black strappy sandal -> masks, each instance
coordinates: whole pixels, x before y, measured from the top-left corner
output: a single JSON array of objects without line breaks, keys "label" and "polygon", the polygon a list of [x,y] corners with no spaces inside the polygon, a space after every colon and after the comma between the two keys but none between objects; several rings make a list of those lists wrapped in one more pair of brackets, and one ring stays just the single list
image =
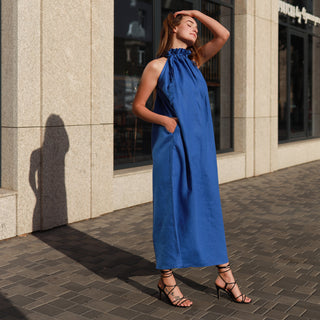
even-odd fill
[{"label": "black strappy sandal", "polygon": [[[161,297],[162,293],[165,295],[172,305],[176,307],[187,308],[192,306],[193,305],[187,306],[183,306],[182,304],[187,301],[193,302],[189,299],[184,297],[185,296],[179,297],[177,297],[173,295],[173,291],[177,286],[177,284],[173,285],[165,285],[163,281],[163,278],[168,278],[174,275],[171,269],[167,270],[161,270],[161,276],[160,280],[163,285],[163,288],[160,287],[158,283],[158,286],[160,298],[161,301]],[[173,288],[167,293],[165,292],[165,288],[170,288],[168,287]],[[174,299],[172,301],[169,297],[170,294]]]},{"label": "black strappy sandal", "polygon": [[[220,290],[221,290],[228,294],[234,302],[239,303],[248,304],[252,302],[252,298],[249,302],[246,302],[246,300],[247,296],[245,294],[241,294],[237,297],[236,298],[232,292],[237,283],[236,281],[234,282],[229,282],[231,283],[226,282],[220,274],[223,273],[225,273],[231,270],[230,264],[227,265],[222,267],[218,266],[217,265],[218,271],[218,276],[222,279],[225,284],[224,288],[221,287],[216,284],[215,284],[217,292],[217,296],[219,300],[220,296]],[[233,286],[231,288],[227,288],[229,284]],[[226,269],[225,271],[221,271],[221,269]],[[238,300],[241,296],[241,300],[240,301]]]}]

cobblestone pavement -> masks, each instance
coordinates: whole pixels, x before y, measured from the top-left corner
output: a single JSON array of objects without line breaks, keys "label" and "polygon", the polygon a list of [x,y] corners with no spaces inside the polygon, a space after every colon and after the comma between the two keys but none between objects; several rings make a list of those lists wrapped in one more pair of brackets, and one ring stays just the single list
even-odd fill
[{"label": "cobblestone pavement", "polygon": [[251,305],[235,304],[225,294],[218,301],[213,285],[216,274],[215,267],[179,269],[174,272],[185,295],[193,299],[194,305],[189,309],[176,308],[159,299],[156,286],[159,276],[156,270],[152,241],[152,204],[146,204],[114,212],[99,218],[0,242],[0,319],[64,319],[68,320],[97,319],[133,319],[137,320],[170,319],[278,319],[320,319],[320,237],[319,233],[320,203],[319,189],[320,185],[320,161],[319,161],[261,176],[221,185],[221,194],[229,255],[233,270],[243,291],[255,300]]}]

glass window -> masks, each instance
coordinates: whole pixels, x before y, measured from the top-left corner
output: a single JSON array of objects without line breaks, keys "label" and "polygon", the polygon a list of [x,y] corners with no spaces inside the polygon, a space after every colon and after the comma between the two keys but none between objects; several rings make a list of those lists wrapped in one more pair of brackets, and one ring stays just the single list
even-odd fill
[{"label": "glass window", "polygon": [[[231,38],[217,55],[212,59],[202,66],[201,70],[207,82],[213,120],[216,146],[217,152],[232,150],[233,144],[233,137],[232,133],[233,125],[233,73],[232,38]],[[216,4],[211,1],[202,1],[201,11],[206,14],[221,22],[228,30],[232,31],[232,10],[231,8]],[[202,25],[200,35],[200,40],[202,44],[208,42],[212,37],[212,36],[208,29]]]},{"label": "glass window", "polygon": [[[320,137],[320,109],[319,105],[320,97],[320,26],[314,26],[314,24],[309,22],[304,30],[297,28],[297,23],[287,20],[286,23],[279,22],[279,99],[278,103],[279,135],[279,141],[290,141],[303,138]],[[308,12],[318,16],[320,4],[319,2],[291,1],[291,4],[305,6]]]},{"label": "glass window", "polygon": [[[153,59],[153,7],[152,0],[118,0],[114,2],[115,19],[114,40],[114,163],[115,169],[125,168],[134,165],[142,165],[151,163],[151,125],[148,123],[136,118],[132,111],[132,104],[141,75],[144,68],[149,61]],[[148,107],[152,108],[152,98],[148,103]]]},{"label": "glass window", "polygon": [[278,95],[279,93],[278,102],[278,120],[279,140],[284,140],[288,139],[288,126],[289,126],[287,114],[287,104],[288,106],[287,97],[287,28],[280,25],[279,28],[279,45],[278,66],[279,70],[278,75],[278,82],[279,86]]},{"label": "glass window", "polygon": [[[114,168],[118,169],[144,165],[152,163],[151,154],[151,124],[138,119],[132,114],[132,104],[142,72],[147,63],[153,59],[157,50],[162,22],[169,12],[185,9],[198,9],[218,20],[228,28],[233,36],[233,0],[216,1],[221,4],[217,4],[213,1],[181,0],[159,1],[155,0],[116,0],[114,4],[115,17],[114,40]],[[217,152],[232,150],[233,144],[233,54],[232,50],[233,44],[233,37],[231,37],[221,52],[201,69],[207,81],[215,132]],[[201,44],[211,39],[211,34],[203,26],[199,31]],[[152,109],[154,97],[150,97],[146,107]]]}]

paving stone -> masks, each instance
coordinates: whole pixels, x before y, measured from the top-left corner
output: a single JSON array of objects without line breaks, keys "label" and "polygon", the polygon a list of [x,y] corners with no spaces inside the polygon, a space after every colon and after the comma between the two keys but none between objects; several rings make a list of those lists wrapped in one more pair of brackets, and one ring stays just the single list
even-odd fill
[{"label": "paving stone", "polygon": [[60,299],[57,299],[49,303],[52,306],[59,308],[63,310],[69,309],[71,307],[75,305],[75,303],[68,300],[63,299],[59,298]]},{"label": "paving stone", "polygon": [[82,315],[90,311],[91,311],[91,309],[85,306],[81,305],[76,305],[70,308],[68,308],[68,311],[74,313],[78,315]]},{"label": "paving stone", "polygon": [[300,320],[301,318],[301,317],[290,315],[289,315],[284,319],[287,320]]},{"label": "paving stone", "polygon": [[46,304],[39,307],[32,309],[35,311],[44,314],[44,315],[53,316],[53,317],[58,315],[64,311],[60,309],[50,305],[51,304]]},{"label": "paving stone", "polygon": [[91,310],[89,311],[88,312],[83,314],[83,317],[87,319],[96,319],[101,318],[107,316],[101,312],[99,312],[95,310]]},{"label": "paving stone", "polygon": [[301,317],[306,311],[306,309],[301,307],[295,306],[293,306],[293,307],[289,309],[288,313],[291,315],[299,316]]},{"label": "paving stone", "polygon": [[149,315],[147,314],[141,314],[143,315],[139,315],[133,319],[136,320],[158,320],[162,318],[157,318]]},{"label": "paving stone", "polygon": [[10,301],[14,304],[13,305],[22,307],[27,305],[35,301],[34,300],[34,299],[29,298],[21,295],[18,295],[10,297]]},{"label": "paving stone", "polygon": [[81,315],[77,314],[67,311],[64,312],[58,315],[54,318],[55,320],[59,319],[64,320],[88,320],[88,318]]},{"label": "paving stone", "polygon": [[266,318],[275,319],[279,320],[284,319],[287,317],[287,313],[286,315],[285,313],[278,310],[277,310],[274,309],[269,311],[265,314],[264,315]]},{"label": "paving stone", "polygon": [[125,319],[132,319],[137,316],[139,315],[139,313],[135,311],[127,309],[120,307],[118,307],[110,312],[111,315],[115,315],[121,317]]}]

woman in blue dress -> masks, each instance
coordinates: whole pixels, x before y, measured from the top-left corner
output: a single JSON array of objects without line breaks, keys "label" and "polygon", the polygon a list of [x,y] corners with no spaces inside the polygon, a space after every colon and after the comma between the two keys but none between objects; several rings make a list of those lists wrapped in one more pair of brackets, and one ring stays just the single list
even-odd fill
[{"label": "woman in blue dress", "polygon": [[[218,298],[221,290],[227,293],[236,303],[250,303],[251,299],[242,294],[234,279],[228,260],[221,207],[218,180],[216,154],[211,112],[206,82],[199,70],[200,66],[217,54],[229,38],[229,31],[215,20],[197,10],[183,10],[169,15],[163,23],[158,58],[150,62],[144,70],[133,104],[133,112],[142,119],[152,123],[153,191],[153,239],[156,258],[156,267],[162,271],[158,285],[160,297],[163,292],[174,306],[189,307],[193,304],[190,299],[184,297],[176,284],[172,268],[201,267],[216,265],[218,269],[218,275],[215,281]],[[198,44],[198,29],[195,17],[213,33],[213,39],[201,47]],[[146,107],[146,102],[154,90],[156,90],[156,98],[153,112]]]}]

